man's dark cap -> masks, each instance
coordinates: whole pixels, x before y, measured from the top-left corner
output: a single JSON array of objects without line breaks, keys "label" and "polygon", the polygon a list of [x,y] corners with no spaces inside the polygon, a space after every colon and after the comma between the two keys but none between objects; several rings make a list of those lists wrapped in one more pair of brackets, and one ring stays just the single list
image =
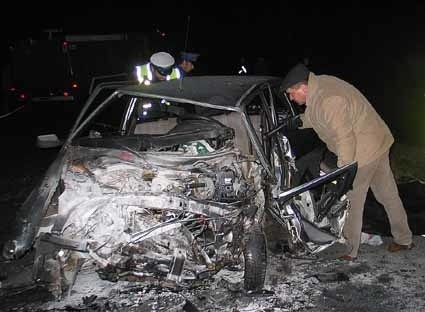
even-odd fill
[{"label": "man's dark cap", "polygon": [[280,92],[284,92],[290,87],[298,83],[303,81],[307,81],[310,71],[303,63],[299,63],[292,68],[285,77],[280,87]]},{"label": "man's dark cap", "polygon": [[181,55],[181,59],[184,60],[189,61],[193,63],[196,62],[200,54],[189,52],[182,51],[180,54]]}]

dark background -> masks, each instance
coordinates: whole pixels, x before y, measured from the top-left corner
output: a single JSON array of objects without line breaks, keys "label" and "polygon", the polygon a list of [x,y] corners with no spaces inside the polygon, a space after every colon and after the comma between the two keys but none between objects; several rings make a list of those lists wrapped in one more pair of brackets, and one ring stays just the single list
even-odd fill
[{"label": "dark background", "polygon": [[255,1],[251,3],[178,1],[141,1],[127,5],[123,2],[104,1],[103,3],[76,1],[63,2],[43,1],[44,2],[12,3],[2,9],[0,21],[3,56],[1,66],[8,62],[6,49],[14,40],[40,36],[43,30],[49,28],[59,28],[68,34],[127,32],[140,32],[148,34],[158,48],[176,55],[187,46],[187,50],[195,51],[201,54],[194,74],[235,74],[243,57],[251,72],[257,57],[264,57],[269,65],[269,73],[283,77],[291,66],[300,61],[306,61],[310,68],[318,74],[334,74],[350,82],[363,91],[387,122],[399,141],[425,146],[425,127],[423,121],[425,114],[424,96],[425,88],[425,5],[418,1],[388,1],[378,4],[369,4],[359,1],[345,1],[338,4],[327,4],[323,1],[312,3],[300,1]]}]

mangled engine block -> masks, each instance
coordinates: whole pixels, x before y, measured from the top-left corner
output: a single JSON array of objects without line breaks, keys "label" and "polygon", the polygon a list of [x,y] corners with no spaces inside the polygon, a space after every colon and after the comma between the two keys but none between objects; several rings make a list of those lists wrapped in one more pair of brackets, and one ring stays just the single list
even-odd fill
[{"label": "mangled engine block", "polygon": [[111,279],[128,274],[139,276],[161,276],[176,280],[197,278],[201,272],[217,270],[239,257],[246,223],[243,219],[243,211],[247,209],[261,212],[264,207],[264,197],[260,184],[262,171],[254,160],[243,157],[233,149],[227,148],[200,155],[177,152],[148,152],[138,153],[108,149],[93,149],[75,146],[69,152],[67,169],[62,176],[64,190],[58,200],[58,221],[62,219],[58,234],[64,239],[77,242],[87,250],[78,253],[81,258],[94,259],[101,272],[118,273],[103,277]]}]

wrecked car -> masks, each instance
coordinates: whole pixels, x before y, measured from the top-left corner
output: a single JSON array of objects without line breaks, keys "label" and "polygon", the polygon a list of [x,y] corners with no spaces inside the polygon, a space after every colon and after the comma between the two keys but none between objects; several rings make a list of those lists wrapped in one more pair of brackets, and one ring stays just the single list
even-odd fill
[{"label": "wrecked car", "polygon": [[[34,277],[37,281],[48,279],[45,272],[60,272],[62,282],[60,287],[72,287],[72,281],[84,261],[94,263],[101,278],[115,280],[123,278],[140,279],[155,278],[180,283],[203,279],[226,267],[244,270],[244,285],[247,290],[258,290],[263,287],[267,268],[267,241],[264,229],[265,215],[269,215],[289,233],[290,245],[298,252],[310,254],[319,253],[338,242],[344,243],[342,228],[350,205],[345,194],[351,187],[356,169],[355,162],[307,180],[295,179],[297,172],[292,144],[285,135],[285,120],[295,113],[290,103],[278,93],[281,80],[275,77],[225,76],[198,76],[146,86],[105,84],[98,87],[91,95],[67,138],[39,186],[29,195],[22,208],[19,234],[4,246],[3,257],[16,260],[35,248]],[[58,144],[56,136],[40,138],[41,144],[49,148]]]}]

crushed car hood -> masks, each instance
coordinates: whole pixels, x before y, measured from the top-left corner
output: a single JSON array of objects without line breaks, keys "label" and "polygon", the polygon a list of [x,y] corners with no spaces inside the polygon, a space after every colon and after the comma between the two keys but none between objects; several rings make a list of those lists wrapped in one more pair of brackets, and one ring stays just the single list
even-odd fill
[{"label": "crushed car hood", "polygon": [[194,227],[200,226],[197,222],[198,218],[224,220],[234,218],[248,202],[264,208],[264,198],[260,183],[260,167],[249,159],[241,156],[237,150],[226,148],[203,155],[199,153],[199,146],[210,149],[204,140],[188,144],[186,151],[174,152],[145,152],[141,153],[105,148],[72,147],[68,152],[66,169],[62,173],[64,191],[59,197],[57,220],[61,220],[60,233],[64,238],[87,243],[88,254],[103,267],[116,263],[123,250],[137,243],[137,253],[171,259],[176,248],[187,250],[191,250],[193,242],[189,227],[183,225],[192,222]]}]

